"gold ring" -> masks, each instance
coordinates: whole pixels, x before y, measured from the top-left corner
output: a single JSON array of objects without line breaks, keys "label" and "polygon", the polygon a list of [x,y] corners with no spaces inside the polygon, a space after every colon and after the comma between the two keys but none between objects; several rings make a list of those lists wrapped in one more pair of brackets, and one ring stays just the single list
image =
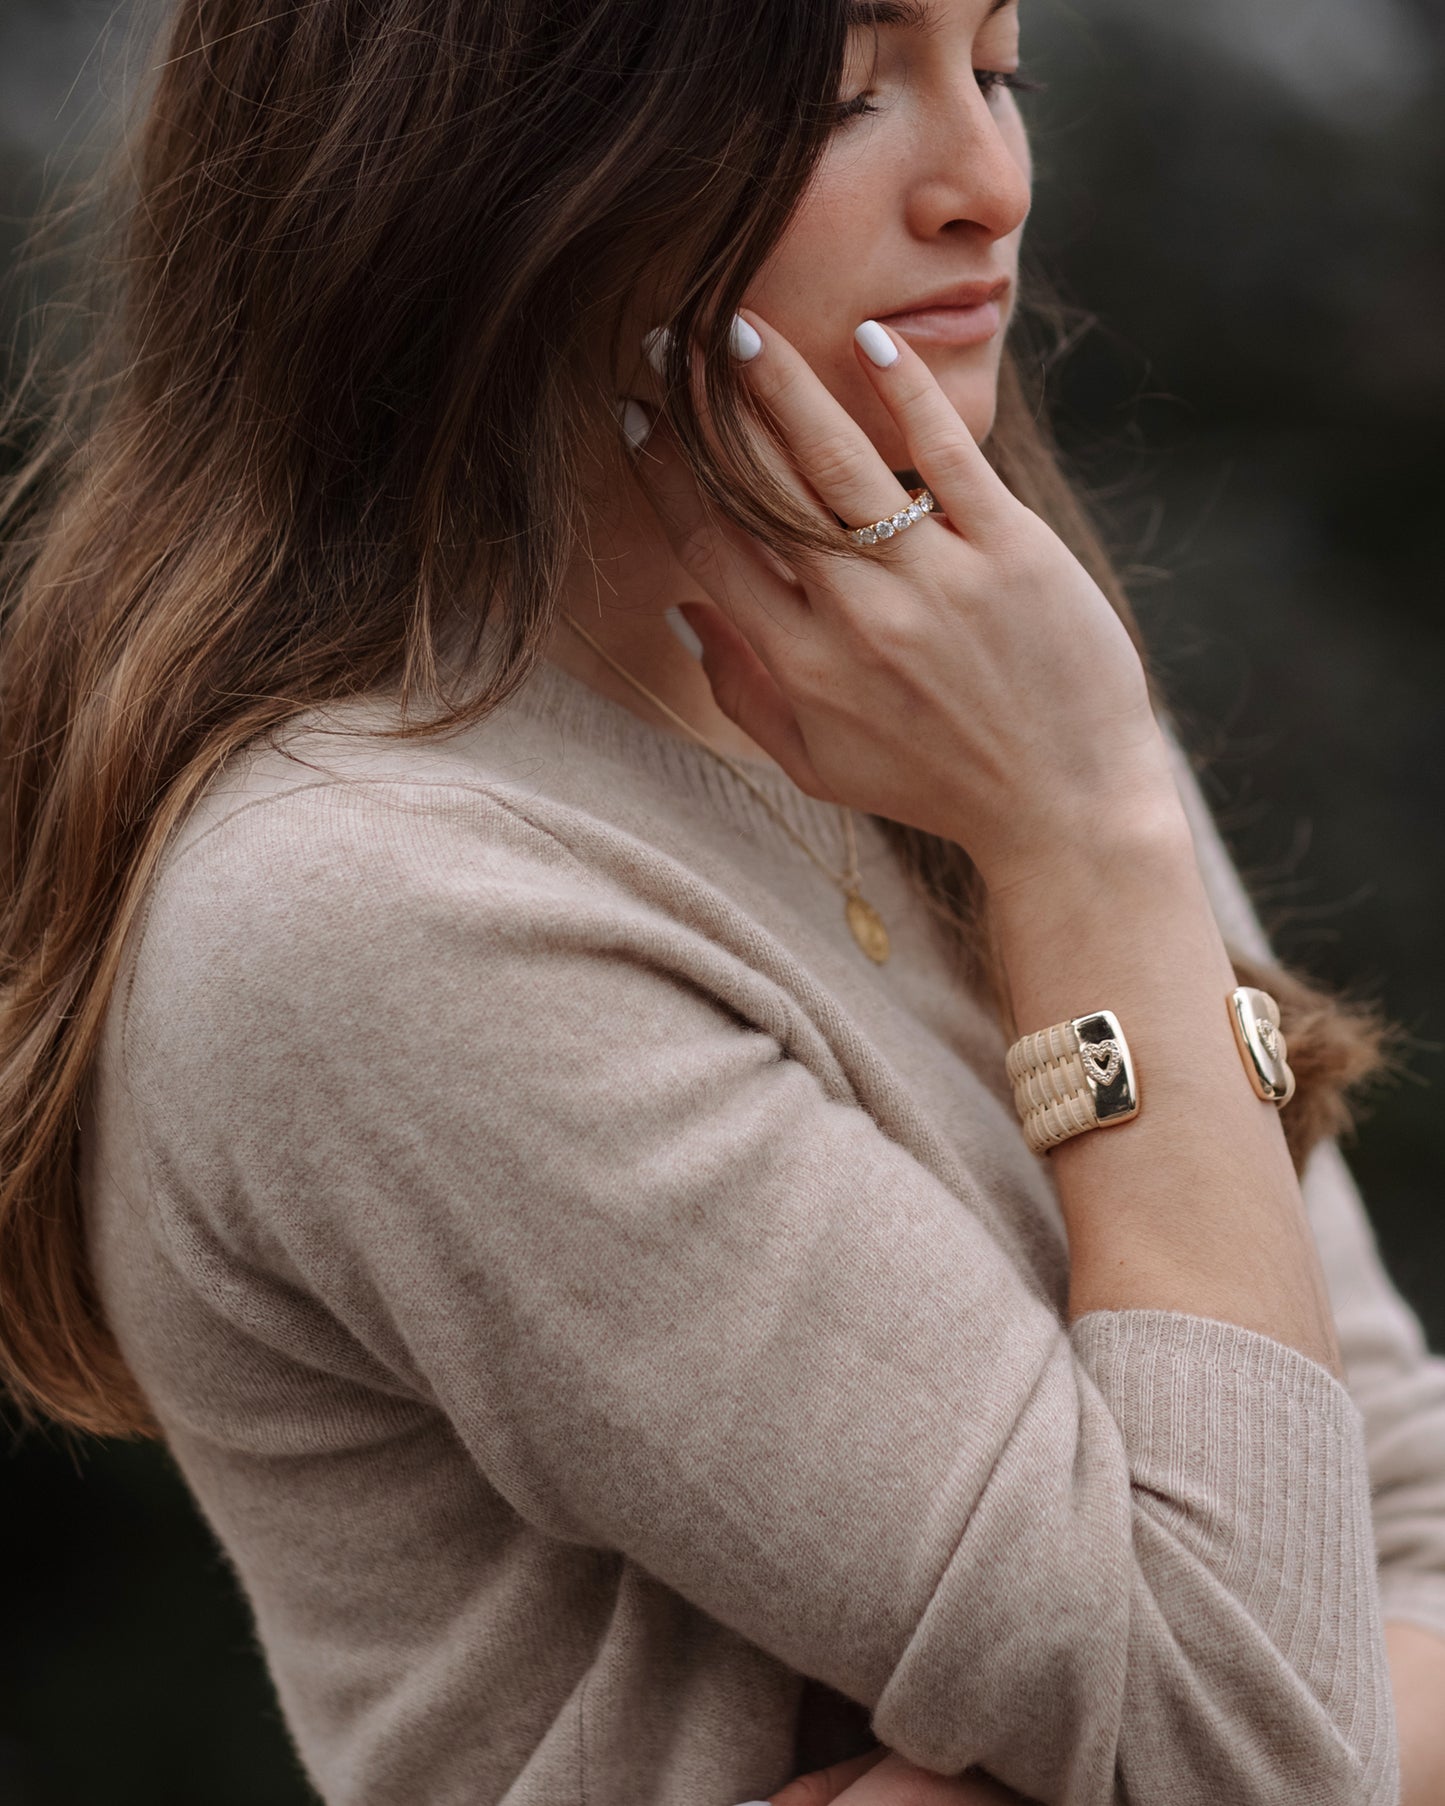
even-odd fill
[{"label": "gold ring", "polygon": [[849,539],[858,546],[871,546],[888,540],[907,529],[928,514],[937,511],[937,505],[930,491],[925,487],[909,490],[910,502],[906,509],[865,526],[847,530]]}]

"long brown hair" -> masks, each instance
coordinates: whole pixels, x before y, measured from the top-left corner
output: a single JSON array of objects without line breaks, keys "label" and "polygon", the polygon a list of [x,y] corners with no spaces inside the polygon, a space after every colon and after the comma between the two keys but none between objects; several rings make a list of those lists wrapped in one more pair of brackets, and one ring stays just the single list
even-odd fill
[{"label": "long brown hair", "polygon": [[[170,833],[221,764],[244,743],[313,704],[399,681],[404,698],[442,696],[440,649],[462,623],[472,632],[468,689],[409,717],[404,732],[436,732],[487,713],[527,678],[549,629],[580,508],[579,423],[610,421],[610,390],[587,378],[580,348],[602,331],[614,355],[638,271],[674,271],[665,309],[680,347],[694,334],[719,353],[729,318],[796,207],[825,142],[846,48],[843,0],[316,0],[179,0],[154,75],[95,180],[31,241],[87,221],[79,350],[69,308],[14,391],[2,425],[16,459],[0,502],[0,1270],[0,1369],[20,1404],[96,1432],[151,1432],[149,1413],[100,1314],[85,1256],[76,1157],[87,1078],[128,930]],[[1040,358],[1008,352],[989,456],[1016,494],[1052,524],[1133,625],[1115,568],[1048,436],[1038,391]],[[673,421],[712,502],[783,555],[823,533],[780,492],[761,494],[747,436],[759,422],[726,356],[706,358],[714,445],[675,379]],[[1273,971],[1300,1086],[1286,1119],[1295,1155],[1346,1122],[1345,1087],[1377,1063],[1373,1016]],[[900,857],[951,934],[967,981],[994,977],[978,878],[959,848],[887,822]]]}]

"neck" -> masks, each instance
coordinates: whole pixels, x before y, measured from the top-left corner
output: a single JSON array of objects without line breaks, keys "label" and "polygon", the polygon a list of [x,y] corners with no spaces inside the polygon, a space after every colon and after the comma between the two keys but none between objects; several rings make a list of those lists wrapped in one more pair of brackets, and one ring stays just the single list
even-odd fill
[{"label": "neck", "polygon": [[562,588],[560,615],[546,644],[545,657],[579,681],[668,733],[682,734],[678,725],[607,664],[566,622],[569,615],[626,671],[715,748],[732,756],[768,760],[770,756],[719,707],[701,664],[682,645],[664,618],[667,607],[683,601],[712,602],[677,561],[662,528],[635,479],[620,458],[606,461],[607,489],[588,498],[586,530]]}]

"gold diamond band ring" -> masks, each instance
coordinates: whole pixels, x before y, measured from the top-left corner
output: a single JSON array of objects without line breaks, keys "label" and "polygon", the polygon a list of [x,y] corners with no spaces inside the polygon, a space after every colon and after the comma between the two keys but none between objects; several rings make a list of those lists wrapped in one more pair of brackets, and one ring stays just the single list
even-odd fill
[{"label": "gold diamond band ring", "polygon": [[937,511],[937,505],[930,491],[926,487],[909,490],[910,503],[907,509],[863,527],[848,530],[848,536],[856,545],[869,546],[886,541],[910,527],[926,515]]}]

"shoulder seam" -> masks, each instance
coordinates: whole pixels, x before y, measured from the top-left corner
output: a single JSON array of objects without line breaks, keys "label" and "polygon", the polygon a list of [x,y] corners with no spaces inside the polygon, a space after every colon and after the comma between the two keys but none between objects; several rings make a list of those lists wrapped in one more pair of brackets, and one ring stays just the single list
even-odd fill
[{"label": "shoulder seam", "polygon": [[579,865],[584,863],[564,839],[548,826],[535,820],[486,781],[470,781],[460,778],[433,779],[362,776],[351,778],[337,776],[296,783],[283,790],[248,799],[205,828],[164,869],[175,870],[214,835],[250,813],[312,791],[335,789],[369,789],[457,791],[484,797],[563,850]]}]

